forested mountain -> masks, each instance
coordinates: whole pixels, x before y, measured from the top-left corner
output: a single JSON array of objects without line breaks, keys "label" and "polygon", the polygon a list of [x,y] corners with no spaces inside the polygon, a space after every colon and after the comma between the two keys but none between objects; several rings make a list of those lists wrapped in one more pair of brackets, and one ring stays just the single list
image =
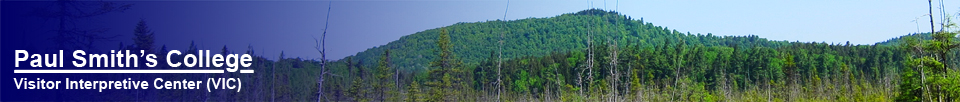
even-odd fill
[{"label": "forested mountain", "polygon": [[[754,46],[777,47],[788,43],[784,41],[771,41],[754,35],[746,36],[718,36],[711,34],[695,34],[675,30],[667,27],[657,26],[640,18],[634,18],[619,14],[616,12],[597,9],[592,9],[573,13],[563,14],[555,17],[541,18],[531,18],[509,21],[491,21],[467,23],[459,23],[444,27],[449,31],[453,47],[453,52],[466,63],[470,65],[475,65],[480,61],[486,58],[488,53],[497,51],[501,33],[503,37],[503,58],[509,59],[527,56],[543,56],[555,52],[565,52],[585,49],[587,45],[587,35],[590,34],[596,42],[615,41],[623,46],[636,45],[643,47],[652,47],[660,44],[682,42],[687,45],[722,46],[736,45],[741,46]],[[385,45],[378,46],[340,60],[342,63],[346,59],[351,59],[363,62],[364,66],[371,67],[376,63],[365,63],[368,62],[375,62],[384,50],[389,49],[393,52],[391,56],[392,62],[395,66],[405,70],[427,68],[426,63],[435,58],[436,43],[440,28],[426,30],[402,37]]]},{"label": "forested mountain", "polygon": [[[932,39],[931,34],[913,34],[872,45],[852,45],[848,43],[834,43],[771,41],[754,35],[744,36],[718,36],[711,34],[693,34],[672,29],[610,11],[592,9],[546,18],[532,18],[509,21],[491,21],[455,24],[404,36],[397,40],[330,63],[335,72],[342,76],[333,80],[330,90],[347,89],[327,92],[336,95],[336,99],[359,101],[381,100],[432,101],[493,101],[490,99],[519,100],[560,100],[564,101],[579,100],[609,101],[628,100],[671,101],[681,100],[692,101],[716,101],[720,100],[737,101],[757,100],[782,101],[891,101],[895,94],[905,63],[915,57],[908,46],[921,39],[908,40],[914,38]],[[385,83],[398,84],[395,88],[380,86]],[[945,64],[949,66],[958,61],[948,59]],[[385,80],[386,75],[395,75],[393,80]],[[502,57],[498,53],[502,36]],[[362,83],[375,83],[368,86]]]},{"label": "forested mountain", "polygon": [[[491,21],[468,23],[460,23],[407,35],[397,40],[339,60],[325,62],[286,57],[282,53],[278,61],[271,61],[259,56],[254,59],[259,61],[253,68],[264,74],[248,75],[223,75],[255,80],[252,94],[231,101],[310,101],[314,100],[331,101],[495,101],[499,100],[508,101],[859,101],[930,101],[936,96],[949,100],[960,100],[960,84],[956,56],[958,51],[951,48],[958,46],[954,33],[912,34],[871,45],[856,45],[841,43],[771,41],[757,36],[718,36],[711,34],[693,34],[671,29],[609,11],[592,9],[546,18],[532,18],[509,21]],[[196,98],[216,100],[232,97],[227,94],[215,93]],[[324,83],[318,83],[322,65],[330,69]],[[200,96],[195,93],[185,93],[181,95]],[[502,34],[502,57],[499,51]]]},{"label": "forested mountain", "polygon": [[[408,102],[471,101],[489,102],[494,101],[574,101],[578,102],[621,101],[734,101],[851,101],[860,102],[960,100],[960,68],[959,51],[955,50],[960,44],[955,31],[944,31],[906,35],[871,45],[856,45],[840,43],[772,41],[754,35],[744,36],[722,36],[686,33],[609,11],[591,9],[547,18],[532,18],[509,21],[491,21],[455,24],[404,36],[397,40],[338,60],[312,60],[285,56],[282,51],[276,61],[256,53],[250,45],[246,51],[228,49],[225,45],[221,50],[222,54],[242,52],[254,56],[255,63],[250,67],[259,74],[141,74],[145,77],[190,78],[195,77],[243,78],[246,91],[235,93],[224,91],[147,91],[158,95],[143,94],[152,99],[190,101],[359,101],[404,101]],[[160,54],[177,48],[151,47],[154,39],[146,24],[141,21],[135,29],[134,45],[120,45],[120,49],[156,50]],[[184,54],[197,54],[198,46],[192,42]],[[161,65],[161,69],[180,69]],[[186,56],[169,56],[178,59]]]}]

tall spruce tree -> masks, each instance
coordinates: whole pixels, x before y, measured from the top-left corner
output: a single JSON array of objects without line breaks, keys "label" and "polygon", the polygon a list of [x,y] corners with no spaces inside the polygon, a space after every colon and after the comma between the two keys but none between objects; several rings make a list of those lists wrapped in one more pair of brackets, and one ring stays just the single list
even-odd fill
[{"label": "tall spruce tree", "polygon": [[390,67],[390,60],[389,58],[390,54],[389,50],[385,50],[381,57],[379,61],[379,66],[377,67],[377,71],[378,75],[376,75],[377,84],[374,84],[374,90],[376,95],[377,93],[377,100],[382,101],[386,101],[385,97],[388,93],[387,94],[387,90],[390,90],[388,86],[389,86],[389,78],[394,75],[393,74]]},{"label": "tall spruce tree", "polygon": [[458,68],[461,62],[458,61],[453,54],[452,48],[453,46],[446,28],[441,28],[437,42],[438,49],[434,51],[439,55],[434,61],[429,64],[436,69],[430,70],[430,78],[432,82],[427,84],[432,87],[431,96],[427,101],[454,101],[451,95],[458,94],[459,78],[454,78],[459,75],[460,70]]}]

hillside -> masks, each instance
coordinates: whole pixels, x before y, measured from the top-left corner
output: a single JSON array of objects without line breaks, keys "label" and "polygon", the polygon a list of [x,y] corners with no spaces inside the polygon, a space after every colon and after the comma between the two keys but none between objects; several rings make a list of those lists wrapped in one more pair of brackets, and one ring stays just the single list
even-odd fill
[{"label": "hillside", "polygon": [[[609,40],[622,44],[635,44],[646,47],[651,47],[657,44],[661,44],[675,40],[681,40],[690,45],[701,44],[707,46],[738,44],[742,46],[762,46],[775,47],[787,43],[783,41],[771,41],[755,36],[718,36],[711,34],[693,34],[655,25],[640,18],[634,18],[619,14],[616,12],[592,9],[573,13],[563,14],[558,16],[545,18],[531,18],[509,21],[491,21],[467,23],[459,23],[443,27],[449,31],[455,55],[468,65],[475,65],[481,60],[486,58],[489,53],[497,51],[498,47],[499,34],[503,33],[503,58],[509,59],[527,56],[542,56],[554,52],[563,52],[586,49],[587,35],[592,34],[594,42],[603,43]],[[433,60],[435,56],[437,34],[441,28],[434,28],[408,35],[384,45],[368,49],[346,58],[356,60],[368,68],[373,66],[381,54],[385,49],[390,49],[392,62],[395,66],[405,70],[425,68],[427,63]],[[342,58],[339,62],[343,62]]]},{"label": "hillside", "polygon": [[[958,51],[930,49],[945,42],[954,42],[945,40],[930,40],[932,35],[938,35],[940,39],[952,36],[946,33],[930,34],[911,34],[870,45],[858,45],[840,43],[771,41],[754,35],[744,36],[722,36],[686,33],[609,11],[591,9],[547,18],[532,18],[509,21],[489,21],[457,24],[423,31],[408,35],[382,46],[378,46],[334,62],[329,65],[338,76],[331,80],[326,93],[333,94],[336,99],[360,101],[371,100],[395,101],[401,97],[408,101],[490,101],[497,99],[524,101],[602,101],[626,100],[667,101],[761,101],[883,101],[916,99],[915,91],[919,88],[915,83],[918,78],[913,67],[923,64],[944,74],[949,66],[960,65],[960,61],[953,60]],[[942,62],[929,57],[918,59],[917,53],[902,45],[909,45],[917,35],[925,42],[925,52],[941,51],[941,53],[919,53],[926,56],[941,56]],[[503,59],[497,59],[501,33],[503,37]],[[950,87],[960,87],[950,82],[938,84]],[[397,87],[385,87],[384,84],[396,84]],[[381,96],[364,96],[373,93]],[[944,91],[938,93],[956,93]]]}]

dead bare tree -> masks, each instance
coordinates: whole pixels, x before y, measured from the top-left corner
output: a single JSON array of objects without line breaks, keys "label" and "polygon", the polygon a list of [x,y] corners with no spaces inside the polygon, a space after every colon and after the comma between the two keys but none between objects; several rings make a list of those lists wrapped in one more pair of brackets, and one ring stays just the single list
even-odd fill
[{"label": "dead bare tree", "polygon": [[[675,62],[674,63],[676,67],[676,71],[674,79],[675,79],[673,85],[674,83],[673,87],[678,87],[677,83],[678,84],[680,77],[679,77],[681,73],[680,74],[682,62],[684,51],[683,46],[685,43],[682,38],[679,37],[683,34],[677,34],[678,42],[676,47],[677,51],[677,53],[674,58]],[[674,91],[670,93],[675,96],[677,91],[677,88],[673,88]],[[673,99],[671,96],[671,100],[674,101]]]},{"label": "dead bare tree", "polygon": [[618,91],[619,85],[618,87],[619,79],[619,75],[617,67],[618,61],[618,50],[616,41],[611,41],[609,37],[607,42],[613,44],[611,45],[607,45],[610,46],[610,55],[611,53],[610,59],[610,63],[609,63],[611,67],[610,71],[612,78],[613,78],[611,83],[610,81],[611,88],[613,88],[610,93],[611,95],[611,101],[620,101],[618,96],[619,90]]},{"label": "dead bare tree", "polygon": [[[928,89],[926,86],[924,78],[926,78],[925,75],[923,68],[923,64],[919,64],[921,65],[918,65],[918,69],[920,69],[921,77],[921,96],[920,100],[927,99],[929,99],[925,97]],[[934,24],[932,12],[932,0],[928,0],[929,14],[931,30],[931,32],[929,33],[933,34],[935,33],[934,29]],[[916,48],[920,54],[918,55],[922,56],[919,58],[923,58],[923,48],[921,47],[923,44],[922,40],[921,42],[920,40],[920,44],[916,46]],[[922,62],[919,63],[923,63],[923,60],[919,60]]]},{"label": "dead bare tree", "polygon": [[557,72],[557,71],[555,68],[554,73],[557,74],[553,76],[557,79],[556,80],[555,82],[557,86],[556,90],[557,88],[557,94],[556,98],[558,98],[558,100],[561,96],[562,97],[563,90],[562,89],[563,86],[561,81],[562,81],[559,76],[561,75]]},{"label": "dead bare tree", "polygon": [[507,21],[505,18],[509,8],[509,0],[507,2],[503,18],[503,27],[502,27],[504,30],[502,30],[500,36],[500,40],[498,41],[499,45],[498,52],[498,58],[497,71],[498,69],[497,78],[497,102],[499,102],[501,101],[502,85],[502,79],[501,81],[502,73],[502,56],[503,42],[504,44],[503,38],[506,27],[507,29],[506,22]]},{"label": "dead bare tree", "polygon": [[[590,30],[588,30],[587,35],[587,56],[586,60],[587,60],[585,64],[586,70],[583,70],[581,72],[578,79],[578,82],[580,89],[579,91],[580,95],[585,97],[587,96],[583,94],[584,88],[582,77],[582,75],[583,71],[586,71],[588,84],[593,80],[593,70],[592,72],[593,66],[593,61],[592,42],[592,37],[591,35],[592,31]],[[588,24],[588,28],[591,28],[590,25],[591,24]]]},{"label": "dead bare tree", "polygon": [[332,74],[330,70],[325,68],[326,67],[326,63],[327,61],[325,57],[326,54],[325,49],[325,39],[327,32],[328,29],[330,12],[332,7],[332,2],[328,2],[328,9],[324,27],[323,32],[319,40],[315,37],[311,37],[315,40],[316,45],[315,48],[321,55],[320,68],[320,74],[318,80],[318,93],[317,102],[321,102],[321,99],[328,101],[330,101],[324,97],[323,96],[323,92],[324,94],[323,88],[324,76],[327,75],[337,76],[336,74]]},{"label": "dead bare tree", "polygon": [[[588,26],[587,39],[587,59],[585,66],[586,66],[587,76],[588,76],[586,80],[588,81],[587,84],[590,85],[591,85],[593,78],[593,63],[594,65],[593,57],[592,38],[592,34],[591,36],[592,30],[588,29],[593,27],[592,26],[592,25],[588,23],[587,26]],[[586,97],[587,96],[583,94],[584,86],[582,81],[582,75],[580,75],[581,78],[577,80],[580,87],[580,96]]]}]

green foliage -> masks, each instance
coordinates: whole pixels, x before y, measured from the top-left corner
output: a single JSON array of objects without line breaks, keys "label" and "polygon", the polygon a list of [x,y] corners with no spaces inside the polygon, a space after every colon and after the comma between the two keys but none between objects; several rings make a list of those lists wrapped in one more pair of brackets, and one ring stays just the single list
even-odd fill
[{"label": "green foliage", "polygon": [[407,98],[404,99],[405,102],[422,102],[426,101],[423,96],[420,90],[420,88],[418,82],[414,81],[409,86],[407,92]]},{"label": "green foliage", "polygon": [[[958,48],[957,31],[938,31],[928,35],[916,35],[922,38],[931,38],[920,41],[917,41],[912,37],[907,38],[910,42],[902,44],[903,49],[908,49],[913,52],[910,60],[904,62],[906,66],[905,71],[901,75],[902,82],[899,89],[900,93],[897,97],[897,101],[941,101],[945,100],[950,101],[960,100],[960,96],[956,95],[960,93],[957,89],[958,83],[957,78],[960,74],[955,73],[957,69],[950,64],[956,63],[955,60],[957,51],[952,49]],[[946,22],[943,28],[953,28],[957,26],[952,22]],[[913,43],[911,42],[923,42],[921,43]]]},{"label": "green foliage", "polygon": [[430,96],[427,101],[446,101],[457,100],[453,95],[459,94],[459,90],[463,88],[460,86],[461,66],[459,66],[463,63],[458,61],[450,48],[453,46],[450,42],[450,38],[445,29],[441,29],[438,39],[437,48],[435,51],[438,56],[434,61],[430,63],[434,69],[430,70],[428,78],[431,81],[426,84],[431,87]]},{"label": "green foliage", "polygon": [[[348,57],[368,62],[376,62],[384,50],[389,49],[396,54],[391,61],[395,66],[405,72],[422,71],[435,59],[440,56],[428,49],[438,49],[436,45],[442,28],[448,31],[450,44],[457,46],[450,46],[451,52],[471,67],[488,58],[487,52],[497,52],[500,32],[504,32],[503,59],[510,59],[528,56],[544,56],[558,52],[578,51],[586,48],[586,33],[592,31],[595,38],[613,38],[612,41],[625,45],[634,44],[643,47],[653,47],[668,42],[684,41],[684,44],[710,46],[739,44],[739,46],[758,46],[775,47],[788,43],[783,41],[771,41],[753,35],[749,36],[719,36],[707,34],[681,33],[677,31],[638,19],[611,12],[594,9],[546,18],[530,18],[517,20],[505,21],[463,22],[440,28],[430,29],[405,36],[384,45],[375,47]],[[364,66],[371,67],[377,65],[374,63],[365,63]],[[586,28],[586,25],[596,25],[591,28]]]},{"label": "green foliage", "polygon": [[362,79],[355,79],[352,84],[352,86],[348,91],[347,96],[355,100],[356,101],[366,101],[364,96],[366,93],[362,86],[363,85],[360,80]]},{"label": "green foliage", "polygon": [[[509,21],[491,21],[453,24],[449,26],[426,30],[402,37],[396,41],[329,63],[334,72],[342,76],[331,80],[331,84],[349,86],[346,101],[377,101],[390,96],[405,96],[404,101],[490,101],[501,86],[504,90],[502,99],[510,101],[675,101],[880,101],[893,99],[895,88],[903,90],[898,101],[917,100],[908,96],[921,94],[915,91],[922,86],[920,80],[925,80],[928,85],[937,85],[940,95],[949,96],[958,89],[955,78],[947,68],[958,60],[941,60],[954,58],[940,56],[924,63],[941,61],[943,67],[929,67],[929,73],[948,73],[929,78],[919,78],[919,72],[909,72],[910,63],[911,49],[901,46],[910,46],[909,36],[919,36],[925,34],[916,34],[873,45],[856,45],[836,43],[772,41],[754,35],[742,36],[718,36],[711,34],[700,34],[686,33],[622,15],[615,12],[592,9],[548,18],[532,18]],[[497,83],[497,50],[500,32],[505,32],[502,65],[502,83]],[[408,90],[391,95],[382,90],[390,90],[393,69],[398,70],[396,83],[404,83]],[[304,70],[289,70],[289,66],[310,61],[280,59],[278,73],[297,73]],[[940,44],[924,42],[925,46],[932,46],[947,50],[951,42]],[[300,74],[279,74],[278,81],[284,82]],[[588,37],[600,39],[592,39],[591,47],[587,47]],[[338,99],[336,90],[327,92]],[[923,53],[930,55],[938,53],[932,50]],[[290,94],[299,92],[278,92],[278,94]],[[902,84],[901,88],[886,84]],[[279,87],[283,90],[294,90],[289,87]],[[367,97],[364,90],[372,90]],[[578,96],[581,90],[586,96]],[[594,71],[587,71],[588,65]],[[957,51],[947,51],[948,55]],[[363,76],[375,76],[368,79]],[[898,78],[905,81],[897,82]],[[324,85],[334,87],[338,85]]]},{"label": "green foliage", "polygon": [[393,95],[389,95],[388,91],[393,91],[389,88],[393,83],[390,82],[390,78],[392,78],[394,73],[390,68],[389,59],[390,54],[389,50],[386,50],[383,54],[379,61],[379,65],[377,68],[377,72],[378,74],[376,76],[377,80],[377,84],[374,84],[373,90],[378,92],[375,93],[378,100],[386,100],[385,96],[386,97],[389,97]]}]

